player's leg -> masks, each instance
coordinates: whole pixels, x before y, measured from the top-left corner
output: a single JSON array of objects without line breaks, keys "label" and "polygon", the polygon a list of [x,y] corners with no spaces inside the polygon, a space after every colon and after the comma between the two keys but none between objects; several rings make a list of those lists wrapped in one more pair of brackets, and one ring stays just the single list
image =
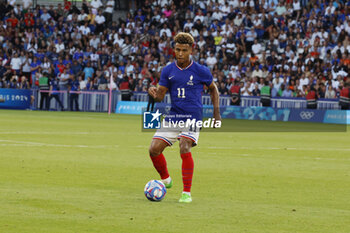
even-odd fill
[{"label": "player's leg", "polygon": [[60,99],[59,100],[59,95],[53,95],[55,99],[58,103],[61,109],[62,112],[64,109],[64,107]]},{"label": "player's leg", "polygon": [[188,203],[192,201],[191,194],[192,179],[193,175],[194,168],[194,164],[192,156],[191,151],[192,146],[196,143],[194,140],[184,136],[180,136],[180,151],[182,162],[182,173],[183,187],[183,191],[182,196],[179,201],[180,202]]},{"label": "player's leg", "polygon": [[69,95],[69,107],[70,111],[73,111],[73,95],[71,92]]},{"label": "player's leg", "polygon": [[75,105],[76,111],[80,111],[79,106],[79,100],[78,102],[79,98],[79,95],[77,94],[75,94]]},{"label": "player's leg", "polygon": [[45,102],[46,110],[50,110],[50,98],[48,93],[46,93],[45,100]]},{"label": "player's leg", "polygon": [[43,92],[40,92],[40,110],[44,109],[43,108],[44,101],[44,97]]},{"label": "player's leg", "polygon": [[157,138],[153,138],[149,149],[149,154],[153,164],[155,168],[159,174],[161,178],[163,183],[165,184],[166,188],[171,188],[172,186],[172,179],[171,179],[168,171],[167,166],[166,160],[163,154],[164,149],[168,146],[170,146],[169,142],[168,142],[164,139]]},{"label": "player's leg", "polygon": [[158,129],[154,135],[153,138],[149,151],[154,166],[160,175],[163,183],[165,184],[166,188],[171,188],[173,183],[172,179],[169,175],[165,158],[163,154],[164,149],[168,146],[172,146],[176,141],[179,134],[179,131],[175,129],[171,129],[165,128],[167,129]]},{"label": "player's leg", "polygon": [[53,97],[53,95],[50,95],[48,98],[48,102],[49,108],[51,105],[51,101]]}]

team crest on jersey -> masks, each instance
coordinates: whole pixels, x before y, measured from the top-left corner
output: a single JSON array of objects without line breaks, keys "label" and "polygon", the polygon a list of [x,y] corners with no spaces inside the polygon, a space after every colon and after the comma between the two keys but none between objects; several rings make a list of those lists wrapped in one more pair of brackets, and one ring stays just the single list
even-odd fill
[{"label": "team crest on jersey", "polygon": [[192,82],[193,78],[193,74],[192,76],[191,74],[190,79],[187,83],[187,85],[194,85],[193,80]]}]

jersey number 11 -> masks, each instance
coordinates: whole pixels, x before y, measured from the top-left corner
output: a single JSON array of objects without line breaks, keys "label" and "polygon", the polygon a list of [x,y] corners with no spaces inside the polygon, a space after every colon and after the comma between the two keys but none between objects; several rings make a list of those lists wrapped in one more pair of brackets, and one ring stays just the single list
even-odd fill
[{"label": "jersey number 11", "polygon": [[177,88],[178,92],[178,98],[185,98],[185,88]]}]

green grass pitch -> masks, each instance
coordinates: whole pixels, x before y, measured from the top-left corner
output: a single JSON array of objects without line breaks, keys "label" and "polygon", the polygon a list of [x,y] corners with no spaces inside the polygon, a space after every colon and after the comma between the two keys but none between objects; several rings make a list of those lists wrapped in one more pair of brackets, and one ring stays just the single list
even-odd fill
[{"label": "green grass pitch", "polygon": [[[199,145],[191,150],[196,164],[192,192],[193,201],[190,205],[177,203],[182,190],[181,171],[181,161],[177,144],[165,151],[170,173],[174,180],[173,188],[169,189],[164,200],[158,203],[148,201],[143,194],[144,185],[150,180],[159,178],[148,156],[148,149],[153,133],[141,131],[141,116],[91,113],[23,111],[0,110],[0,233],[30,233],[133,232],[194,232],[301,233],[333,233],[350,232],[350,151],[350,132],[215,132],[202,132],[199,139]],[[228,124],[261,126],[261,122],[227,120]],[[283,123],[285,127],[294,128],[302,123]],[[282,123],[270,122],[269,128]],[[303,124],[306,126],[321,126],[317,124]]]}]

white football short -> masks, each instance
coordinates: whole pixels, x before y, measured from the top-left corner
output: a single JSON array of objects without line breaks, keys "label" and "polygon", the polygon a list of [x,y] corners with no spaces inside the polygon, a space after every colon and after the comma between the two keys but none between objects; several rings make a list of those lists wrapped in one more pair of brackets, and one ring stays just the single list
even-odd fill
[{"label": "white football short", "polygon": [[[199,137],[199,133],[200,133],[198,128],[193,130],[192,128],[188,128],[184,127],[183,128],[177,127],[171,127],[164,129],[165,128],[159,129],[157,130],[153,137],[153,139],[158,139],[162,140],[168,144],[170,146],[171,146],[178,140],[182,137],[189,139],[193,141],[193,146],[197,145]],[[169,126],[168,122],[163,123],[167,126]]]}]

